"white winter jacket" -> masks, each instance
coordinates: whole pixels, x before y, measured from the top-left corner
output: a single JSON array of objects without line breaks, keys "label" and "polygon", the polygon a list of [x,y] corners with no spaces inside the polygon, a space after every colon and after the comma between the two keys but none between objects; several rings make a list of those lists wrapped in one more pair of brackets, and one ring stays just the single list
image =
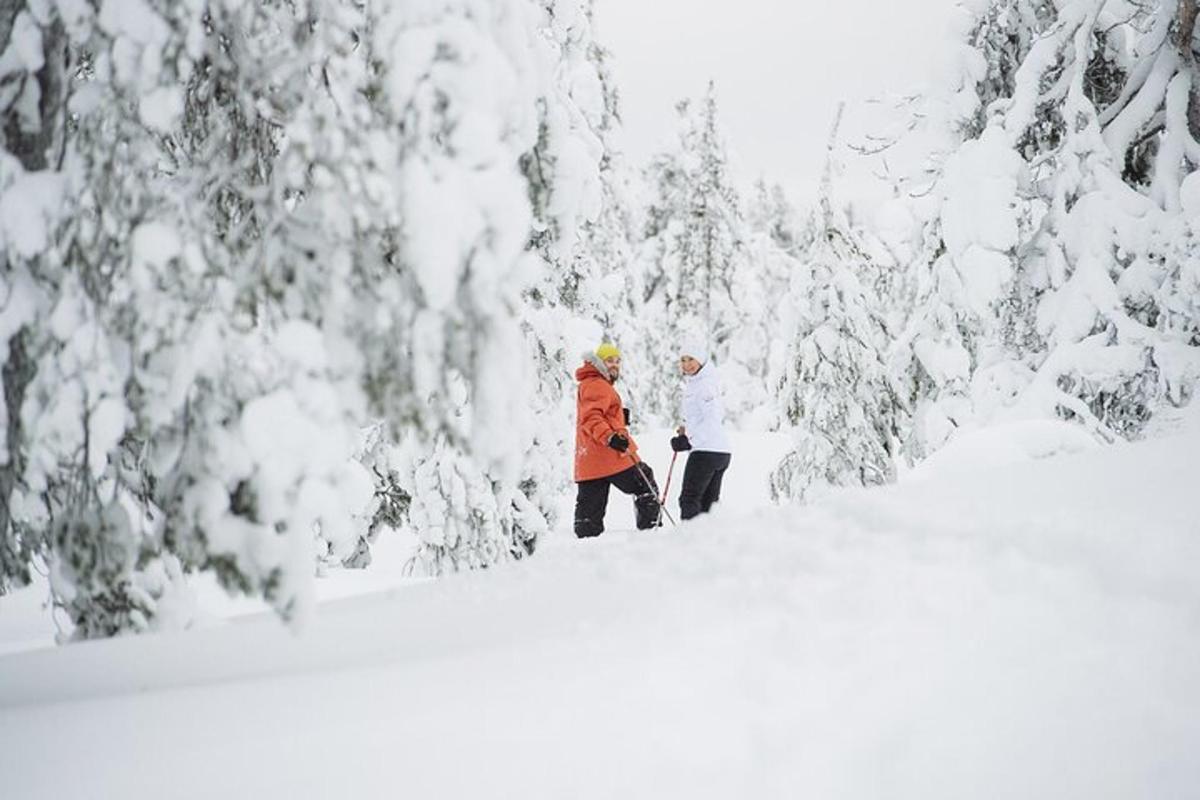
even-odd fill
[{"label": "white winter jacket", "polygon": [[686,433],[694,450],[721,453],[731,453],[729,439],[724,426],[724,412],[721,398],[719,377],[715,367],[710,363],[705,365],[693,376],[684,376],[683,410]]}]

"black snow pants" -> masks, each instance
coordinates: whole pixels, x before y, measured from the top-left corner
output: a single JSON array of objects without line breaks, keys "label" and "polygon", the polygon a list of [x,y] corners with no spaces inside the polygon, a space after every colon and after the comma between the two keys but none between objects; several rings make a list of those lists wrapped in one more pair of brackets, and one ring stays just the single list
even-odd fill
[{"label": "black snow pants", "polygon": [[658,488],[650,467],[642,462],[617,474],[602,478],[578,482],[574,526],[576,536],[582,538],[598,536],[604,529],[604,522],[610,486],[614,486],[622,492],[634,496],[637,528],[644,530],[659,524]]},{"label": "black snow pants", "polygon": [[689,454],[683,478],[679,500],[681,519],[686,520],[709,511],[712,505],[719,500],[723,476],[731,461],[731,454],[693,450]]}]

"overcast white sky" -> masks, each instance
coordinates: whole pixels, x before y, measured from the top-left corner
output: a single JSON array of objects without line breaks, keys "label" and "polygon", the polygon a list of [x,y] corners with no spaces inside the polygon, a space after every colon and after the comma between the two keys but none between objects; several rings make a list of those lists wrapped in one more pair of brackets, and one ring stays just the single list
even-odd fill
[{"label": "overcast white sky", "polygon": [[855,101],[890,92],[903,92],[926,79],[937,62],[946,57],[949,21],[958,3],[954,0],[596,0],[596,36],[613,51],[615,74],[622,94],[626,153],[640,161],[674,136],[674,103],[682,97],[702,95],[710,76],[717,82],[719,101],[743,181],[750,182],[760,174],[783,184],[802,201],[819,179],[829,129],[839,100]]}]

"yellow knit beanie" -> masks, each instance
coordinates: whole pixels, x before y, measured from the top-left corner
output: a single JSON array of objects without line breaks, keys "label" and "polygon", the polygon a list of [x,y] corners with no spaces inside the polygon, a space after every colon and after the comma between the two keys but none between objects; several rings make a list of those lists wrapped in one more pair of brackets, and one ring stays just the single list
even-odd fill
[{"label": "yellow knit beanie", "polygon": [[620,357],[621,355],[620,351],[613,343],[605,342],[598,346],[595,351],[596,356],[603,361],[612,357]]}]

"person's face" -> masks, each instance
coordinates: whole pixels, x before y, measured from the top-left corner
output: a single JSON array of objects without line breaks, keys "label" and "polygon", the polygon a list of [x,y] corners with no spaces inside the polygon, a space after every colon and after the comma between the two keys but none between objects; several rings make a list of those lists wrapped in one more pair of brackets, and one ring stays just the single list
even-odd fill
[{"label": "person's face", "polygon": [[609,372],[611,380],[615,382],[619,376],[621,367],[621,360],[620,356],[611,356],[603,360]]},{"label": "person's face", "polygon": [[701,367],[701,363],[694,358],[688,355],[685,355],[680,358],[680,367],[682,372],[686,375],[691,376],[696,374]]}]

